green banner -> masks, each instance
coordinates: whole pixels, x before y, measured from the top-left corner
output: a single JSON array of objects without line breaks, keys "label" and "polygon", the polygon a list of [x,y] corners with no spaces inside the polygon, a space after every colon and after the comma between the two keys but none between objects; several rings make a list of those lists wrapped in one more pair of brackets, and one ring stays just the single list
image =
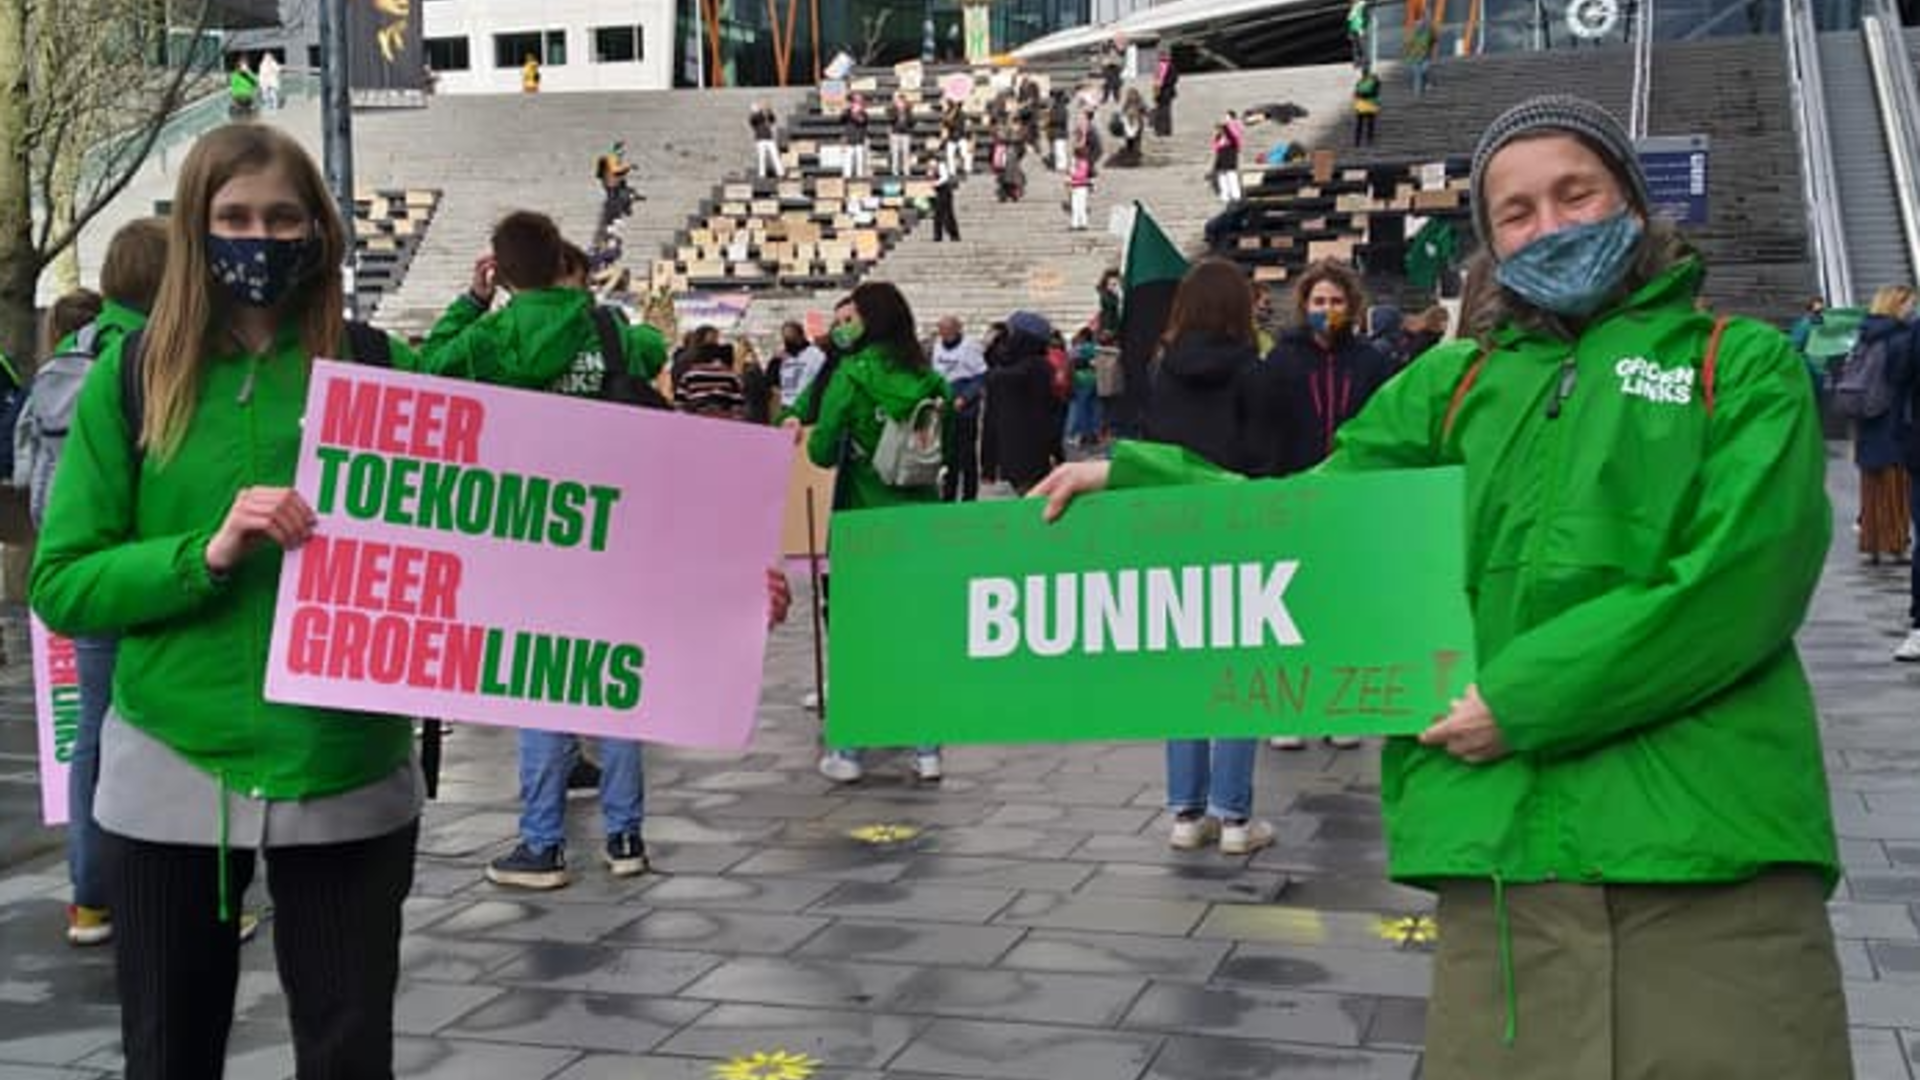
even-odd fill
[{"label": "green banner", "polygon": [[1437,469],[1112,492],[1079,500],[1058,524],[1044,525],[1037,501],[983,503],[859,511],[834,516],[829,744],[840,747],[1336,734],[1408,734],[1425,728],[1472,679],[1471,622],[1465,599],[1461,472]]}]

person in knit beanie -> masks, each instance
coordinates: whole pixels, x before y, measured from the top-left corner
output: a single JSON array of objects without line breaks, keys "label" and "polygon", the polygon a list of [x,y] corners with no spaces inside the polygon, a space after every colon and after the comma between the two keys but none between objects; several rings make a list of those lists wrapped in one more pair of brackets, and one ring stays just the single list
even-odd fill
[{"label": "person in knit beanie", "polygon": [[[1610,1080],[1629,1077],[1767,1076],[1772,1080],[1820,1080],[1853,1076],[1841,975],[1825,903],[1840,874],[1817,713],[1794,641],[1821,573],[1832,527],[1821,429],[1798,355],[1773,326],[1701,310],[1704,263],[1652,209],[1630,139],[1602,107],[1555,95],[1526,101],[1490,124],[1473,159],[1473,212],[1489,294],[1467,336],[1432,349],[1384,385],[1342,429],[1322,473],[1453,467],[1464,471],[1465,585],[1474,624],[1473,678],[1447,711],[1416,738],[1387,739],[1380,775],[1391,878],[1436,893],[1438,934],[1422,1071],[1425,1080]],[[1033,490],[1056,519],[1076,495],[1105,488],[1223,480],[1215,469],[1172,448],[1122,441],[1107,462],[1064,465]]]}]

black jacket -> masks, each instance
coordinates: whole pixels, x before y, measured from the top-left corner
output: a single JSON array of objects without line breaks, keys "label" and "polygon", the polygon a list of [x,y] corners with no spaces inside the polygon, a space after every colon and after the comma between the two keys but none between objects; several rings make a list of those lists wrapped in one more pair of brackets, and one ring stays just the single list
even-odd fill
[{"label": "black jacket", "polygon": [[1249,426],[1251,398],[1259,357],[1255,344],[1194,335],[1185,335],[1167,346],[1153,368],[1152,390],[1146,417],[1147,437],[1153,441],[1173,444],[1191,450],[1219,466],[1239,472],[1249,471],[1255,446]]},{"label": "black jacket", "polygon": [[1004,335],[988,353],[989,370],[986,377],[985,458],[990,462],[989,471],[1023,492],[1044,478],[1053,467],[1061,436],[1060,418],[1052,393],[1053,370],[1047,358],[1048,342],[1019,334]]},{"label": "black jacket", "polygon": [[1297,328],[1284,333],[1256,375],[1251,418],[1258,431],[1252,471],[1259,475],[1284,476],[1310,469],[1329,456],[1338,426],[1358,413],[1395,371],[1393,363],[1366,339],[1348,333],[1331,352],[1322,349],[1309,330]]}]

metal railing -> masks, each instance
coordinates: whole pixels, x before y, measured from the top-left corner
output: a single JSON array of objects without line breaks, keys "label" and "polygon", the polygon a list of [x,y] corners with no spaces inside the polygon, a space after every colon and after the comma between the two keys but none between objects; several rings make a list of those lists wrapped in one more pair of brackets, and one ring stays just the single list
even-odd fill
[{"label": "metal railing", "polygon": [[1629,136],[1637,140],[1647,138],[1650,121],[1650,112],[1653,72],[1653,43],[1656,0],[1640,0],[1638,16],[1634,29],[1634,58],[1632,92],[1630,107]]},{"label": "metal railing", "polygon": [[1845,307],[1853,304],[1853,288],[1846,258],[1846,245],[1818,49],[1818,36],[1810,0],[1784,0],[1783,25],[1788,77],[1802,168],[1803,197],[1807,211],[1808,237],[1820,293],[1832,307]]},{"label": "metal railing", "polygon": [[1910,273],[1920,274],[1920,187],[1916,187],[1916,161],[1920,159],[1920,90],[1916,89],[1912,65],[1908,59],[1897,10],[1885,0],[1872,0],[1862,18],[1862,36],[1867,49],[1871,76],[1885,144],[1895,183],[1895,199],[1903,230]]}]

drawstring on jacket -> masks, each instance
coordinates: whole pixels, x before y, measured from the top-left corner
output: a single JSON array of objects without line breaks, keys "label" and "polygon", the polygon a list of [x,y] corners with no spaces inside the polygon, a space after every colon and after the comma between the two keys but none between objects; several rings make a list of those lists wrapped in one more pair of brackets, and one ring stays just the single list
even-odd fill
[{"label": "drawstring on jacket", "polygon": [[1512,937],[1503,878],[1496,872],[1493,878],[1494,903],[1498,954],[1505,1005],[1503,1044],[1510,1049],[1515,1044],[1517,1036],[1517,993],[1512,952]]},{"label": "drawstring on jacket", "polygon": [[217,775],[217,811],[218,829],[216,857],[217,861],[218,919],[223,924],[232,921],[229,898],[229,870],[228,866],[229,836],[228,791],[224,772]]}]

